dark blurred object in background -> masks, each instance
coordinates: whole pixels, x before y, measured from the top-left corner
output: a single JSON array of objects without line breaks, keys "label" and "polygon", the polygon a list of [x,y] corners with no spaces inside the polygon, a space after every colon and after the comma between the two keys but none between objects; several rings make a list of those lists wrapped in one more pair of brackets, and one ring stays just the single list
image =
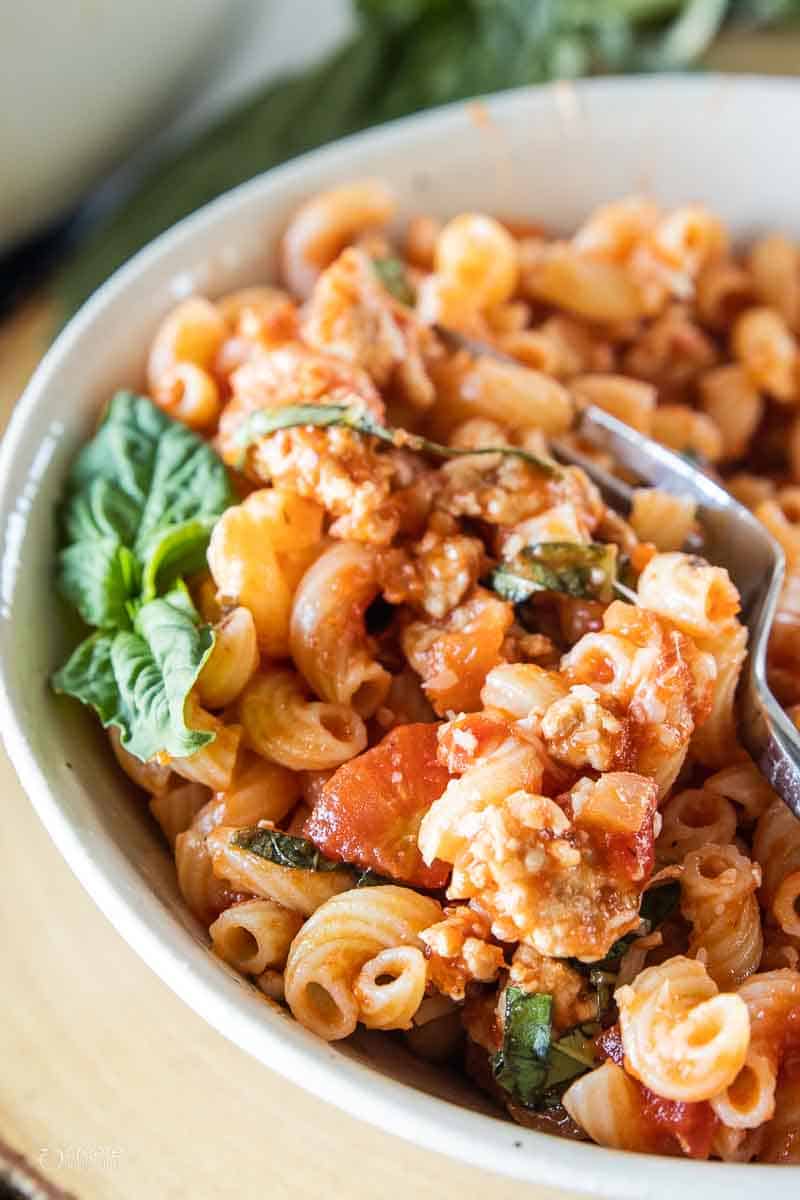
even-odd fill
[{"label": "dark blurred object in background", "polygon": [[182,149],[159,163],[95,224],[60,274],[58,293],[66,317],[118,266],[165,228],[229,188],[301,152],[360,129],[437,104],[530,83],[595,74],[682,69],[699,64],[722,28],[760,29],[800,20],[800,0],[356,0],[358,28],[347,44],[314,68],[273,84],[238,107]]}]

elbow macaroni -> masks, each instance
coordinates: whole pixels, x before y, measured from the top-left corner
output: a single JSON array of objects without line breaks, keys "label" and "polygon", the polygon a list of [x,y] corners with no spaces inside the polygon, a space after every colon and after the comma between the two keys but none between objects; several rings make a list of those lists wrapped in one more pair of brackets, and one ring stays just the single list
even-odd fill
[{"label": "elbow macaroni", "polygon": [[617,990],[616,997],[620,1014],[620,1026],[627,1070],[654,1092],[669,1099],[692,1102],[711,1099],[732,1083],[744,1064],[750,1039],[750,1021],[747,1007],[739,996],[719,992],[702,963],[679,956],[641,972],[632,983]]},{"label": "elbow macaroni", "polygon": [[289,643],[293,659],[307,682],[322,699],[339,705],[350,705],[363,717],[371,716],[383,701],[390,684],[390,674],[375,660],[364,623],[365,610],[379,592],[376,555],[367,546],[342,541],[325,551],[305,574],[296,592],[291,613]]},{"label": "elbow macaroni", "polygon": [[[359,1019],[373,1029],[408,1028],[424,996],[426,967],[420,933],[441,919],[441,909],[437,902],[405,888],[388,886],[346,891],[320,907],[293,941],[285,973],[286,999],[297,1019],[327,1040],[338,1040],[352,1033]],[[385,974],[389,982],[379,982]]]}]

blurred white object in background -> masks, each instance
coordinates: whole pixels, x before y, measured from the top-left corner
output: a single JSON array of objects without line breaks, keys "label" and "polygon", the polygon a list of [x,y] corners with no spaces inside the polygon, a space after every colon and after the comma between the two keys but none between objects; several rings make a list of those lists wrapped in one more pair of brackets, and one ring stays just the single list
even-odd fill
[{"label": "blurred white object in background", "polygon": [[280,70],[301,65],[327,50],[349,28],[348,0],[25,0],[20,4],[4,4],[0,48],[0,252],[67,211],[95,184],[158,131],[172,132],[171,120],[179,113],[175,134],[188,135],[241,95]]}]

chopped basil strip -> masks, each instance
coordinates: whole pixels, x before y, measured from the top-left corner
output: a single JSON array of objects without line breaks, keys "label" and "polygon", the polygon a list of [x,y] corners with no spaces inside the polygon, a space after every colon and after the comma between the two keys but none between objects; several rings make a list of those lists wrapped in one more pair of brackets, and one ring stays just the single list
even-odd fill
[{"label": "chopped basil strip", "polygon": [[249,851],[281,867],[314,871],[334,871],[346,865],[326,858],[309,838],[287,834],[275,829],[257,826],[238,830],[233,839],[233,845]]},{"label": "chopped basil strip", "polygon": [[415,292],[409,280],[406,267],[403,261],[396,257],[386,257],[373,260],[374,268],[384,286],[397,301],[411,307],[415,302]]},{"label": "chopped basil strip", "polygon": [[514,559],[495,568],[490,577],[490,587],[503,598],[517,604],[525,603],[535,592],[559,592],[575,597],[611,602],[616,581],[616,545],[603,543],[542,542],[532,546],[524,547]]},{"label": "chopped basil strip", "polygon": [[557,465],[517,447],[506,446],[484,447],[476,450],[445,446],[402,429],[383,426],[361,408],[353,406],[315,404],[290,406],[275,410],[260,410],[251,414],[243,421],[236,438],[244,460],[248,448],[258,439],[289,428],[304,427],[324,428],[339,426],[372,437],[396,447],[444,459],[500,454],[520,458],[547,476],[555,477],[562,473]]},{"label": "chopped basil strip", "polygon": [[361,869],[343,861],[336,861],[326,858],[311,840],[303,836],[287,834],[279,830],[258,826],[238,830],[232,842],[235,846],[248,850],[269,861],[286,868],[325,872],[343,869],[359,871],[353,886],[357,888],[391,884],[396,881],[379,874],[370,868]]},{"label": "chopped basil strip", "polygon": [[505,995],[505,1018],[503,1047],[493,1058],[494,1079],[520,1103],[535,1108],[547,1107],[556,1102],[573,1079],[593,1068],[596,1062],[596,1052],[593,1039],[601,1027],[593,1023],[575,1027],[553,1041],[551,1024],[552,998],[549,994],[527,993],[517,987],[507,987]]},{"label": "chopped basil strip", "polygon": [[617,964],[634,941],[658,928],[677,907],[680,899],[680,885],[676,880],[653,888],[644,893],[640,907],[640,924],[638,928],[616,941],[612,946],[607,956],[601,962],[590,964],[594,968],[602,968],[607,964]]},{"label": "chopped basil strip", "polygon": [[548,1071],[548,1059],[551,1042],[551,1020],[552,998],[549,994],[527,993],[518,987],[507,987],[505,994],[505,1011],[503,1048],[494,1056],[493,1069],[495,1080],[522,1104],[532,1104],[544,1086]]},{"label": "chopped basil strip", "polygon": [[543,1090],[551,1096],[555,1093],[562,1095],[568,1085],[576,1078],[590,1070],[596,1065],[597,1055],[594,1038],[600,1030],[599,1025],[587,1024],[565,1032],[560,1038],[553,1042],[550,1050],[548,1071]]}]

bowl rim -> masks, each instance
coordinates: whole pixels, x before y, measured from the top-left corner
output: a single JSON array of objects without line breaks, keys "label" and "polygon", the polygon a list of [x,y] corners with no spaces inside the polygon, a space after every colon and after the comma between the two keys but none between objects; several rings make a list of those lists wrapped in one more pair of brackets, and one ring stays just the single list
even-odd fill
[{"label": "bowl rim", "polygon": [[[676,1185],[698,1188],[706,1200],[727,1200],[731,1183],[744,1182],[740,1164],[704,1162],[611,1150],[530,1130],[431,1095],[340,1054],[295,1023],[273,1013],[267,1022],[242,1002],[241,986],[182,953],[177,937],[169,942],[152,927],[147,913],[94,862],[90,846],[62,808],[26,736],[25,724],[12,699],[6,663],[0,660],[0,726],[8,754],[27,795],[73,873],[130,946],[173,991],[216,1030],[282,1076],[359,1119],[478,1168],[519,1180],[616,1200],[665,1199]],[[542,100],[567,86],[580,95],[661,91],[665,101],[672,92],[695,89],[700,97],[722,87],[744,87],[760,93],[800,95],[800,82],[792,77],[677,73],[672,75],[616,77],[525,87],[445,105],[357,133],[297,157],[231,189],[165,231],[115,271],[68,322],[40,362],[13,411],[0,447],[0,528],[14,508],[10,476],[29,421],[44,402],[61,366],[83,335],[115,298],[203,229],[234,216],[239,205],[263,191],[266,206],[272,185],[302,181],[310,166],[323,168],[340,160],[345,174],[348,150],[404,142],[412,133],[458,125],[476,102],[499,114]],[[795,1194],[797,1176],[790,1168],[747,1164],[747,1183],[771,1188],[776,1200],[787,1200]]]}]

